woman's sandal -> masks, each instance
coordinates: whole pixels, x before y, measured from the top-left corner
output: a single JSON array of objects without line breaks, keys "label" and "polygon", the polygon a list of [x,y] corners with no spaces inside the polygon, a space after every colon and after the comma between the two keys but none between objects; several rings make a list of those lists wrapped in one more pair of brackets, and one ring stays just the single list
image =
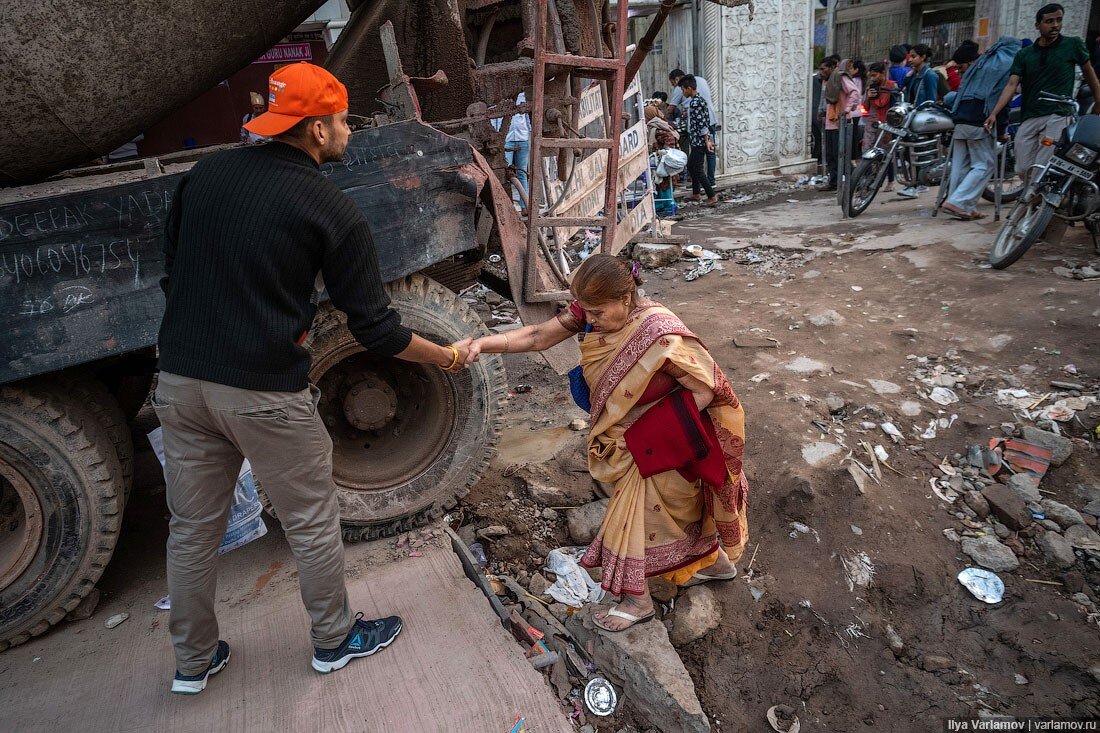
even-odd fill
[{"label": "woman's sandal", "polygon": [[727,573],[716,575],[708,575],[701,573],[695,573],[689,581],[681,586],[685,588],[713,581],[725,581],[732,580],[737,577],[737,570],[735,566],[732,571]]},{"label": "woman's sandal", "polygon": [[641,616],[636,616],[619,610],[617,605],[609,608],[606,615],[608,617],[615,617],[624,619],[632,622],[627,626],[622,628],[616,629],[611,628],[602,624],[599,619],[593,617],[592,621],[595,625],[604,630],[611,632],[620,632],[639,624],[655,619],[655,610],[650,610],[649,613]]}]

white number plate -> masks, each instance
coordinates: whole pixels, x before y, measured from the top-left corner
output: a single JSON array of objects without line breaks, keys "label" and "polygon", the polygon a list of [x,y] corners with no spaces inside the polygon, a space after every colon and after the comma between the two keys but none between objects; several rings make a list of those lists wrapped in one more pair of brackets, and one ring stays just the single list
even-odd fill
[{"label": "white number plate", "polygon": [[1074,164],[1068,162],[1056,156],[1051,159],[1052,167],[1072,174],[1086,180],[1091,180],[1095,174]]}]

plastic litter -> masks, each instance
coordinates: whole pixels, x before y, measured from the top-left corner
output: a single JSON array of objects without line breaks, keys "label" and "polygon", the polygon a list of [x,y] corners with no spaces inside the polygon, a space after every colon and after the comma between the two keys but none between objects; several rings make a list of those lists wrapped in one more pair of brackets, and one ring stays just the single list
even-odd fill
[{"label": "plastic litter", "polygon": [[953,404],[959,401],[959,397],[952,389],[940,386],[933,388],[930,394],[930,399],[934,402],[943,406]]},{"label": "plastic litter", "polygon": [[584,692],[584,700],[586,708],[593,714],[600,717],[610,716],[615,710],[618,700],[616,691],[609,681],[602,677],[594,677],[586,684]]},{"label": "plastic litter", "polygon": [[976,598],[984,602],[991,604],[999,603],[1003,598],[1005,588],[1003,582],[996,574],[984,569],[969,567],[959,573],[958,580]]},{"label": "plastic litter", "polygon": [[124,622],[130,617],[128,613],[123,612],[110,616],[106,621],[105,625],[107,629],[112,629],[118,626]]},{"label": "plastic litter", "polygon": [[885,422],[880,425],[880,427],[896,444],[902,440],[903,436],[899,429],[891,422]]},{"label": "plastic litter", "polygon": [[[223,554],[246,544],[265,535],[268,531],[262,517],[263,506],[260,501],[255,481],[249,461],[245,459],[240,469],[234,491],[233,503],[225,535],[219,548],[218,554]],[[158,427],[147,435],[148,440],[164,471],[166,463],[163,444],[162,428]]]},{"label": "plastic litter", "polygon": [[171,600],[170,595],[166,595],[154,603],[154,605],[157,609],[164,610],[170,610],[171,606]]},{"label": "plastic litter", "polygon": [[723,269],[721,265],[714,259],[702,259],[700,263],[687,272],[684,277],[685,281],[691,282],[716,269]]},{"label": "plastic litter", "polygon": [[882,462],[887,462],[889,459],[889,455],[883,446],[879,445],[874,445],[874,453],[877,459]]},{"label": "plastic litter", "polygon": [[604,591],[579,564],[578,560],[585,548],[560,548],[553,550],[548,554],[544,569],[557,577],[555,581],[545,592],[559,602],[577,608],[583,607],[584,603],[599,603],[604,595]]},{"label": "plastic litter", "polygon": [[488,562],[484,547],[481,542],[475,542],[470,545],[469,548],[480,568],[485,568]]},{"label": "plastic litter", "polygon": [[769,724],[776,733],[800,733],[800,722],[792,707],[785,705],[777,705],[768,709],[766,716]]}]

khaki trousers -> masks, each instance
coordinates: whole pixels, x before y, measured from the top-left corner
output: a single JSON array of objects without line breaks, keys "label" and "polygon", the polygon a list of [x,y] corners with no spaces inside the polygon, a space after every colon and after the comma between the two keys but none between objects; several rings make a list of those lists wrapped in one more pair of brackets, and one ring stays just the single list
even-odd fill
[{"label": "khaki trousers", "polygon": [[343,641],[353,622],[344,580],[344,558],[335,488],[332,478],[332,443],[316,409],[319,392],[315,386],[300,392],[266,392],[246,390],[161,372],[153,403],[162,427],[166,462],[167,502],[171,515],[167,555],[167,574],[171,605],[169,629],[179,672],[188,675],[203,673],[216,649],[219,632],[214,610],[217,552],[226,530],[236,481],[243,460],[246,456],[279,517],[297,565],[302,601],[312,621],[312,640],[315,647],[334,648]]},{"label": "khaki trousers", "polygon": [[[1054,146],[1044,146],[1041,142],[1044,137],[1049,137],[1057,143],[1063,131],[1071,121],[1070,117],[1055,115],[1048,115],[1041,117],[1031,118],[1021,123],[1015,137],[1015,150],[1016,172],[1024,180],[1032,165],[1046,165],[1053,155]],[[1037,178],[1038,172],[1031,172],[1031,179]]]}]

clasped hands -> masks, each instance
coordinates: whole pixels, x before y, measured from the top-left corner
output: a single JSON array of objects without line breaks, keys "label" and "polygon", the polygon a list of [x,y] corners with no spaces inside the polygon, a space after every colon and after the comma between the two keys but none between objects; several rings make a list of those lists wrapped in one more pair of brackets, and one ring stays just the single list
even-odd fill
[{"label": "clasped hands", "polygon": [[[446,363],[440,363],[441,368],[447,371],[460,371],[466,369],[479,360],[481,349],[480,339],[467,338],[453,343],[446,351]],[[459,356],[454,364],[454,353],[451,349],[455,350]]]}]

